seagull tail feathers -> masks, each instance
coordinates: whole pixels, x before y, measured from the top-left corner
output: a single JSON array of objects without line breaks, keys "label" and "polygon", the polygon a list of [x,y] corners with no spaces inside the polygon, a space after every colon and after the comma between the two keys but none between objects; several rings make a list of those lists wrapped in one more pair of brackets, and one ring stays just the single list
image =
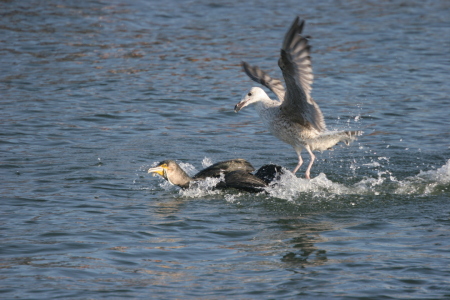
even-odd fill
[{"label": "seagull tail feathers", "polygon": [[363,131],[333,131],[331,132],[326,132],[322,134],[318,137],[311,141],[310,142],[311,148],[314,150],[322,151],[326,150],[330,150],[334,146],[340,142],[342,142],[348,145],[357,138],[356,137],[361,135]]},{"label": "seagull tail feathers", "polygon": [[347,145],[351,144],[349,143],[351,142],[357,138],[357,136],[360,136],[364,133],[361,131],[343,131],[341,135],[341,140],[339,140],[343,142]]}]

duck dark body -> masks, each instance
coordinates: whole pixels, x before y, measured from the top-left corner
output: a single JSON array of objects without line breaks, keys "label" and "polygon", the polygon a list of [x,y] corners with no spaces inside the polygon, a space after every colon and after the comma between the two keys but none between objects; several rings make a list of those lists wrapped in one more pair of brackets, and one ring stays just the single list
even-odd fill
[{"label": "duck dark body", "polygon": [[264,165],[256,172],[255,176],[259,178],[264,181],[267,185],[274,181],[275,180],[279,180],[281,175],[284,174],[282,167],[274,164],[266,164],[268,165]]},{"label": "duck dark body", "polygon": [[261,192],[266,185],[265,181],[250,173],[241,170],[237,170],[226,174],[223,181],[219,182],[219,184],[215,187],[220,188],[232,188],[245,191],[252,192]]},{"label": "duck dark body", "polygon": [[147,171],[150,173],[156,173],[160,175],[171,183],[179,186],[184,189],[190,187],[191,183],[213,177],[217,178],[224,174],[224,180],[219,182],[215,187],[220,189],[231,188],[252,192],[260,192],[271,182],[279,178],[283,171],[281,167],[276,165],[265,165],[258,170],[255,175],[251,173],[256,169],[247,161],[243,159],[234,159],[216,163],[205,169],[199,172],[193,177],[189,177],[183,169],[173,160],[166,160],[159,163],[157,167],[151,168]]},{"label": "duck dark body", "polygon": [[196,174],[192,179],[197,180],[205,179],[209,177],[220,177],[221,174],[227,174],[227,173],[240,170],[249,173],[253,172],[255,169],[249,162],[243,159],[233,159],[216,163],[202,170]]}]

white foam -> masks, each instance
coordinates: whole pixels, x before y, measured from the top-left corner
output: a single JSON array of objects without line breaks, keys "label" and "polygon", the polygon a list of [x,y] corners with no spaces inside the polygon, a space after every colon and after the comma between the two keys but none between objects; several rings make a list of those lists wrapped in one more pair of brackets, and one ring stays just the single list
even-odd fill
[{"label": "white foam", "polygon": [[425,172],[421,171],[417,176],[421,178],[422,178],[435,181],[444,184],[450,183],[450,159],[449,159],[446,164],[436,170],[427,171]]},{"label": "white foam", "polygon": [[180,167],[190,176],[192,177],[193,176],[197,173],[199,172],[197,170],[192,164],[180,162],[177,162]]},{"label": "white foam", "polygon": [[372,167],[380,167],[381,165],[381,164],[377,162],[373,162],[371,163],[363,164],[363,166]]},{"label": "white foam", "polygon": [[[402,194],[409,195],[413,194],[420,195],[440,192],[442,189],[442,185],[448,185],[450,182],[450,159],[446,164],[436,170],[425,171],[421,171],[418,175],[399,180],[388,170],[378,171],[376,178],[372,177],[365,177],[358,182],[348,186],[343,184],[334,182],[330,180],[322,173],[310,180],[295,177],[292,173],[288,172],[282,176],[278,182],[272,184],[266,190],[270,196],[291,201],[299,198],[303,194],[309,194],[313,198],[332,199],[336,196],[343,195],[371,195]],[[382,157],[378,160],[389,160],[388,158]],[[378,164],[369,164],[370,167],[374,167]]]},{"label": "white foam", "polygon": [[214,195],[222,193],[221,192],[220,190],[214,188],[218,183],[224,179],[224,175],[223,175],[219,178],[207,178],[203,180],[191,183],[190,187],[187,189],[180,189],[179,193],[182,196],[190,198],[196,198],[209,195]]},{"label": "white foam", "polygon": [[399,185],[395,192],[397,194],[431,194],[437,192],[440,190],[439,186],[444,185],[448,185],[450,182],[450,158],[446,163],[446,164],[436,170],[422,171],[416,176],[409,177],[399,183]]},{"label": "white foam", "polygon": [[237,194],[226,194],[224,197],[226,201],[230,203],[238,204],[240,203],[239,201],[239,197],[243,194],[241,193]]},{"label": "white foam", "polygon": [[311,194],[312,198],[320,198],[327,197],[332,194],[336,195],[345,194],[349,192],[348,188],[341,184],[335,183],[328,179],[324,173],[321,173],[316,177],[310,180],[298,178],[290,172],[287,172],[282,175],[278,181],[272,183],[266,190],[268,194],[274,197],[292,201],[300,196],[300,194],[305,193]]},{"label": "white foam", "polygon": [[203,161],[202,159],[202,164],[203,168],[206,168],[212,165],[213,163],[211,159],[207,157],[204,157]]}]

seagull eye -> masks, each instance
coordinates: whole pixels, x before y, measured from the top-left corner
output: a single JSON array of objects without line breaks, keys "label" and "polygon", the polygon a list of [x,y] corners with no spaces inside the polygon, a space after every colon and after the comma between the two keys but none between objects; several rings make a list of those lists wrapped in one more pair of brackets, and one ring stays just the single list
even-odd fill
[{"label": "seagull eye", "polygon": [[248,96],[252,96],[252,93],[250,92],[249,91]]}]

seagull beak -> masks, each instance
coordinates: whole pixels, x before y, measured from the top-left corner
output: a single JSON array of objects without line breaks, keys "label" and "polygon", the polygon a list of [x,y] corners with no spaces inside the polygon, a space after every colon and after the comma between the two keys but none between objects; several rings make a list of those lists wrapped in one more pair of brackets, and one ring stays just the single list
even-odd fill
[{"label": "seagull beak", "polygon": [[148,169],[148,173],[155,173],[163,177],[164,177],[165,170],[162,166],[158,166],[153,168]]},{"label": "seagull beak", "polygon": [[247,105],[245,98],[244,100],[243,100],[236,104],[234,109],[235,113],[239,112],[241,109]]}]

